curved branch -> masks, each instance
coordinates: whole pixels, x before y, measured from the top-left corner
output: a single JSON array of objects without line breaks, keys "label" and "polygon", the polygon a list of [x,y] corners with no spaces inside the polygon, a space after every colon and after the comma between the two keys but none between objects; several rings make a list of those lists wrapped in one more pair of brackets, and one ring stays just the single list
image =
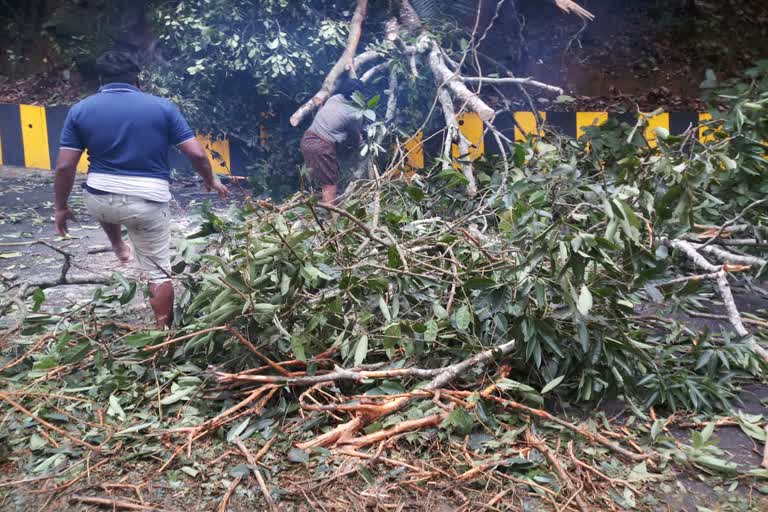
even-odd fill
[{"label": "curved branch", "polygon": [[354,73],[356,62],[355,56],[362,33],[362,25],[366,17],[368,4],[367,0],[357,0],[357,5],[350,22],[349,34],[346,47],[342,55],[326,77],[320,90],[308,101],[304,104],[290,117],[291,126],[298,126],[307,115],[325,103],[335,89],[340,76],[347,71]]},{"label": "curved branch", "polygon": [[546,84],[535,80],[529,77],[525,78],[515,78],[511,77],[505,78],[470,77],[469,77],[460,77],[461,80],[466,83],[493,84],[505,84],[528,85],[542,89],[553,93],[562,94],[564,92],[562,88]]}]

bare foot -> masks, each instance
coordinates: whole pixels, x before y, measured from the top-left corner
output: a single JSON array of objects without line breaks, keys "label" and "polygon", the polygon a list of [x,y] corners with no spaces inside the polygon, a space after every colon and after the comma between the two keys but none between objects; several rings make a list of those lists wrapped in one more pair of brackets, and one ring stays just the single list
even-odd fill
[{"label": "bare foot", "polygon": [[125,263],[129,262],[132,259],[133,253],[132,249],[130,245],[123,242],[120,246],[113,246],[113,250],[120,262]]}]

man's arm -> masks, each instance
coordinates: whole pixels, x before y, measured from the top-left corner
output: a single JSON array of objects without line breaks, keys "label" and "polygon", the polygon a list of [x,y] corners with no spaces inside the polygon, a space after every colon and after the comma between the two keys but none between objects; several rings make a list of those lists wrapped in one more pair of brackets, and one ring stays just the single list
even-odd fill
[{"label": "man's arm", "polygon": [[55,172],[55,186],[54,190],[55,202],[55,226],[58,233],[62,236],[67,235],[67,220],[74,220],[74,216],[68,207],[68,199],[73,187],[75,179],[77,165],[82,154],[82,151],[71,149],[60,149],[58,154]]},{"label": "man's arm", "polygon": [[214,175],[207,155],[203,148],[197,139],[191,139],[178,145],[179,150],[189,159],[195,170],[202,178],[207,191],[216,191],[222,199],[227,197],[229,194],[228,188],[221,183],[218,178]]}]

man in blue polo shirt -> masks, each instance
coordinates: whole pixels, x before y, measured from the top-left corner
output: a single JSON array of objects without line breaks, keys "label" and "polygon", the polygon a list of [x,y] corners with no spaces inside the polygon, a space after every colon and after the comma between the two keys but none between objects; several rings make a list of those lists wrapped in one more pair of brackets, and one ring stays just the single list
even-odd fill
[{"label": "man in blue polo shirt", "polygon": [[[55,222],[57,231],[63,236],[67,233],[67,220],[75,220],[67,204],[74,183],[77,164],[83,152],[87,149],[90,161],[87,180],[83,187],[85,203],[91,215],[99,221],[120,261],[127,262],[134,257],[149,279],[150,301],[159,328],[169,326],[173,319],[174,292],[170,276],[170,217],[168,203],[171,198],[168,153],[171,146],[176,146],[190,161],[201,177],[207,190],[216,192],[224,199],[230,192],[213,174],[207,155],[177,107],[170,101],[140,92],[138,82],[139,67],[127,53],[111,51],[100,57],[97,63],[103,85],[98,93],[76,104],[69,112],[62,132],[55,179]],[[120,226],[126,226],[132,247],[123,241]]]}]

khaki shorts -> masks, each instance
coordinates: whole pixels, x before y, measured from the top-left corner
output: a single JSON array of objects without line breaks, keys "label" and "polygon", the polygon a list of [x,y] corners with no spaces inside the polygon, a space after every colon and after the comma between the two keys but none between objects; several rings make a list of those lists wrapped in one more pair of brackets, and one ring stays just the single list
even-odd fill
[{"label": "khaki shorts", "polygon": [[99,222],[126,226],[134,251],[135,261],[134,265],[149,279],[156,282],[168,280],[170,275],[170,215],[168,203],[149,201],[138,197],[115,194],[94,194],[84,191],[85,203],[91,215]]}]

